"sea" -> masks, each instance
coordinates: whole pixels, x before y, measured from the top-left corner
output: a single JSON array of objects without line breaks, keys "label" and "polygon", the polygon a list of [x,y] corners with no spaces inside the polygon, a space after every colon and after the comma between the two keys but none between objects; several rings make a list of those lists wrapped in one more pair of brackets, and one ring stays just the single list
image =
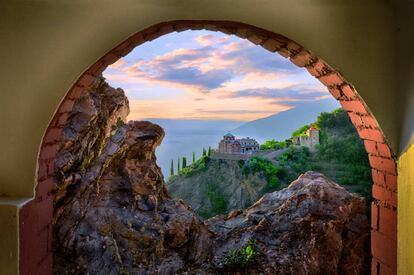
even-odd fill
[{"label": "sea", "polygon": [[218,143],[226,133],[236,128],[245,123],[244,121],[220,120],[183,120],[161,119],[145,119],[159,125],[165,130],[165,136],[161,144],[156,150],[157,163],[161,169],[165,179],[167,179],[170,175],[170,170],[171,160],[173,160],[175,174],[177,170],[177,160],[183,157],[187,157],[187,164],[191,164],[193,151],[196,159],[200,158],[204,147],[208,151],[209,146],[213,149],[218,148]]}]

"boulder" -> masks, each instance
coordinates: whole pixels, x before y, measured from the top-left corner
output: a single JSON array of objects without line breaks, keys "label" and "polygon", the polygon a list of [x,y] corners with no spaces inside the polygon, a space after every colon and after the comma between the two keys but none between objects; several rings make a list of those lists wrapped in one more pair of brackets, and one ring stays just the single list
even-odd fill
[{"label": "boulder", "polygon": [[369,274],[369,260],[370,256],[369,235],[369,225],[364,212],[365,203],[363,198],[349,192],[344,188],[319,173],[307,172],[294,181],[286,189],[266,194],[253,205],[245,211],[233,211],[226,217],[216,217],[206,221],[210,229],[214,234],[214,257],[213,266],[219,269],[223,259],[229,251],[246,247],[249,241],[254,242],[257,253],[256,261],[249,273],[283,274]]}]

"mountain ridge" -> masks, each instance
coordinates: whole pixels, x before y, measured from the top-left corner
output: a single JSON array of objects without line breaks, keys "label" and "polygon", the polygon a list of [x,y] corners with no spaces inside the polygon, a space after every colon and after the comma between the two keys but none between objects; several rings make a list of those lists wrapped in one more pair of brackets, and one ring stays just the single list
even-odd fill
[{"label": "mountain ridge", "polygon": [[[256,138],[260,144],[264,142],[264,141],[273,139],[278,140],[284,140],[290,138],[292,132],[302,126],[313,122],[321,112],[329,112],[339,107],[340,107],[338,102],[331,99],[324,99],[319,101],[307,102],[300,104],[296,107],[273,115],[248,122],[230,131],[232,134],[239,136],[247,136]],[[275,132],[271,131],[272,128],[277,129]]]}]

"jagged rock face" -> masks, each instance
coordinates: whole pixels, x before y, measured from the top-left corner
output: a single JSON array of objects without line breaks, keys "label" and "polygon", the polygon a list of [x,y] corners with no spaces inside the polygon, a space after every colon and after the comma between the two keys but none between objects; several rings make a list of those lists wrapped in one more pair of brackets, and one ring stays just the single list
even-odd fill
[{"label": "jagged rock face", "polygon": [[282,190],[267,194],[245,211],[236,211],[231,213],[225,218],[216,217],[207,221],[209,227],[215,234],[214,266],[220,266],[219,260],[230,248],[239,247],[246,244],[248,240],[254,240],[257,244],[259,253],[258,262],[250,273],[283,274],[369,274],[369,226],[364,211],[364,199],[348,192],[340,186],[319,173],[307,172],[291,183],[289,187]]},{"label": "jagged rock face", "polygon": [[[110,88],[102,78],[98,78],[94,86],[77,101],[65,127],[60,151],[56,160],[56,183],[54,207],[54,274],[216,274],[220,273],[243,274],[364,274],[369,260],[369,227],[364,212],[364,201],[320,174],[308,172],[283,190],[265,195],[251,207],[244,211],[234,211],[228,217],[219,216],[203,222],[185,202],[170,197],[165,187],[160,169],[156,164],[154,152],[164,136],[163,130],[158,126],[148,122],[124,122],[128,111],[128,102],[122,90]],[[246,244],[250,240],[254,240],[257,246],[257,256],[254,263],[241,269],[229,270],[223,269],[222,256]]]},{"label": "jagged rock face", "polygon": [[159,273],[164,274],[174,273],[188,265],[201,263],[209,257],[211,249],[210,233],[202,222],[187,205],[180,201],[171,199],[165,189],[160,168],[156,165],[154,152],[164,136],[162,128],[148,122],[132,122],[125,124],[125,118],[129,111],[127,99],[122,90],[110,88],[102,79],[98,79],[93,87],[78,100],[65,127],[61,150],[56,160],[56,186],[54,221],[54,274],[120,274],[124,273],[147,274]]}]

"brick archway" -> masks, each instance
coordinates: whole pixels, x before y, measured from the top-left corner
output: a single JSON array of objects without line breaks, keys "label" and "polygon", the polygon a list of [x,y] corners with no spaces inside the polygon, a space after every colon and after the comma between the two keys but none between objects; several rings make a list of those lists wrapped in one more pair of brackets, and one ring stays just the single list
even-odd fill
[{"label": "brick archway", "polygon": [[81,75],[66,95],[50,123],[43,139],[38,159],[38,167],[36,193],[35,198],[22,208],[19,215],[20,221],[20,260],[19,265],[21,274],[52,274],[52,236],[53,196],[51,192],[54,186],[53,174],[54,170],[54,160],[58,149],[63,127],[75,101],[82,93],[108,66],[127,54],[137,46],[171,32],[202,29],[232,34],[245,39],[269,51],[277,53],[290,60],[297,66],[306,68],[309,72],[328,88],[331,93],[341,104],[343,108],[349,115],[361,138],[364,142],[372,169],[373,191],[371,232],[372,274],[396,274],[397,254],[397,173],[395,157],[387,143],[383,133],[371,112],[350,82],[346,81],[342,75],[321,59],[297,43],[281,35],[246,24],[224,21],[189,21],[185,20],[161,23],[138,32],[108,52]]}]

